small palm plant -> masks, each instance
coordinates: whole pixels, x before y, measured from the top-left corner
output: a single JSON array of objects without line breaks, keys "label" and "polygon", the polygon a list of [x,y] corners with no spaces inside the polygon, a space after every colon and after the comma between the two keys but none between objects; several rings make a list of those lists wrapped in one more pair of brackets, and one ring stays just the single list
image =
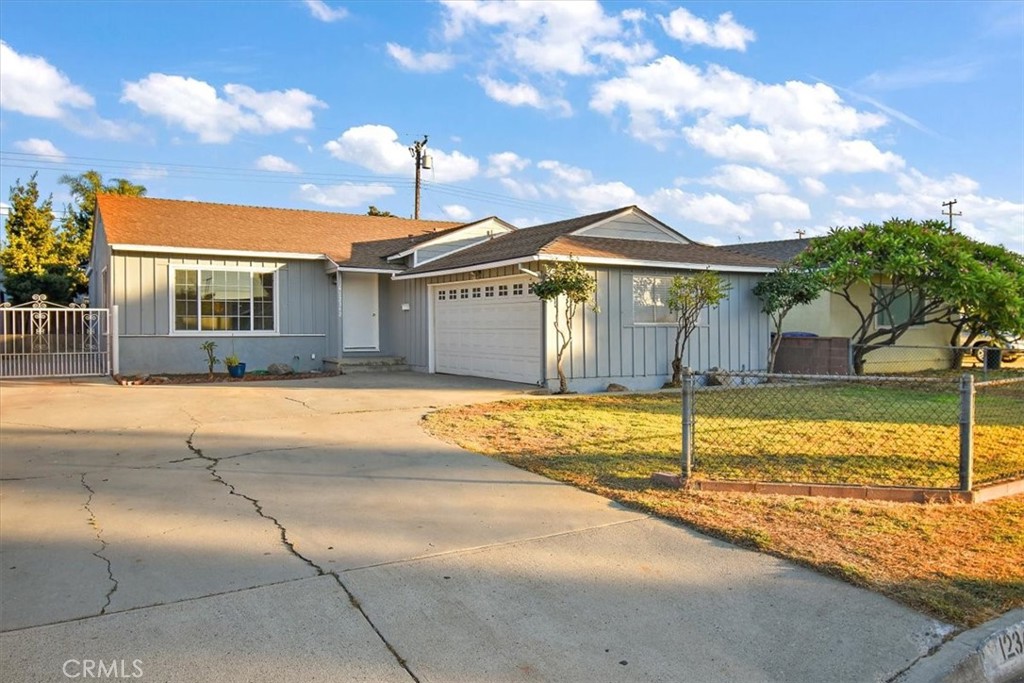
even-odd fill
[{"label": "small palm plant", "polygon": [[215,356],[216,342],[209,340],[210,341],[203,342],[200,347],[207,355],[208,373],[208,377],[212,379],[213,375],[214,366],[222,361]]}]

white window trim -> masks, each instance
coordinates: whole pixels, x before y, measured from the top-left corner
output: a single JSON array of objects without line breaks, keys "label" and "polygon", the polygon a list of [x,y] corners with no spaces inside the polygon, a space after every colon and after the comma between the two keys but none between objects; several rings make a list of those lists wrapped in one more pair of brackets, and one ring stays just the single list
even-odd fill
[{"label": "white window trim", "polygon": [[[675,320],[667,322],[649,322],[636,320],[636,303],[634,299],[632,302],[631,311],[633,322],[633,326],[640,327],[662,327],[677,328],[678,324]],[[705,307],[701,311],[694,329],[705,328],[710,328],[710,307]],[[634,279],[638,276],[645,277],[666,278],[670,279],[679,273],[671,274],[652,274],[648,275],[636,273],[633,273],[630,278],[631,290],[634,285]]]},{"label": "white window trim", "polygon": [[[240,266],[177,264],[168,264],[168,297],[169,301],[168,324],[169,336],[192,337],[222,337],[245,336],[266,337],[281,336],[280,325],[280,319],[279,272],[283,266],[277,265],[272,267],[258,266]],[[198,270],[258,273],[272,273],[274,297],[273,306],[274,326],[273,330],[175,330],[175,275],[178,270]]]}]

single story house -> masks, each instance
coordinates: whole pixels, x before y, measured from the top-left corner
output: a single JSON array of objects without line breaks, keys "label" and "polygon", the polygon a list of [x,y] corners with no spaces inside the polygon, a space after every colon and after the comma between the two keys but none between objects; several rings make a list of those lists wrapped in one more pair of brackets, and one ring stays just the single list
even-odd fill
[{"label": "single story house", "polygon": [[658,387],[669,378],[675,327],[664,301],[672,275],[712,268],[733,285],[729,297],[707,315],[690,341],[686,361],[694,369],[756,370],[765,368],[770,325],[751,291],[758,279],[778,266],[776,261],[694,242],[635,206],[519,229],[494,216],[467,224],[108,195],[98,196],[89,299],[100,307],[117,306],[121,373],[198,372],[206,368],[201,343],[213,339],[221,356],[234,352],[254,370],[282,361],[300,370],[319,369],[324,361],[346,357],[401,356],[413,370],[494,378],[557,387],[552,304],[540,301],[528,288],[545,264],[575,257],[597,278],[597,310],[586,308],[575,319],[575,340],[564,367],[575,391],[600,391],[613,381],[634,388]]},{"label": "single story house", "polygon": [[[865,373],[899,373],[948,367],[950,360],[949,340],[953,330],[949,325],[932,323],[912,327],[905,332],[892,347],[874,350],[865,357]],[[825,291],[813,303],[795,307],[783,321],[783,332],[808,332],[823,337],[850,337],[860,326],[860,318],[852,306],[840,295]],[[728,245],[727,249],[781,263],[791,261],[808,247],[813,238],[804,238]],[[854,299],[865,312],[871,305],[871,287],[885,287],[887,281],[858,283],[851,291]],[[889,313],[905,322],[910,316],[910,298],[904,297],[894,302]],[[883,313],[871,322],[877,330],[892,324]]]}]

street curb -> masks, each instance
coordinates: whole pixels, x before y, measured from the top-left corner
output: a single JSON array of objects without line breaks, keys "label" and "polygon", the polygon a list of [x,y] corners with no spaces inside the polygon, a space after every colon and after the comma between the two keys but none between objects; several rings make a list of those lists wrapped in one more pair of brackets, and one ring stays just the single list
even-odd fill
[{"label": "street curb", "polygon": [[974,629],[962,633],[940,647],[934,654],[924,657],[894,679],[892,683],[1019,683],[1024,681],[1024,608],[1018,608],[1007,613]]}]

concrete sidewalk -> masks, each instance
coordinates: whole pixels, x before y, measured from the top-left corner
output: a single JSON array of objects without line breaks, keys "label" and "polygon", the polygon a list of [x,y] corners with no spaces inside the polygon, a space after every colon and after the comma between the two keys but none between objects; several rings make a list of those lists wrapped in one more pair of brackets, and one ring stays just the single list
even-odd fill
[{"label": "concrete sidewalk", "polygon": [[0,389],[2,443],[0,665],[5,681],[62,680],[91,661],[144,672],[140,680],[591,681],[877,681],[892,679],[938,643],[949,628],[877,595],[616,506],[607,500],[438,442],[421,431],[418,419],[432,407],[515,396],[526,387],[490,381],[401,373],[262,384],[120,387],[107,384],[5,383]]}]

